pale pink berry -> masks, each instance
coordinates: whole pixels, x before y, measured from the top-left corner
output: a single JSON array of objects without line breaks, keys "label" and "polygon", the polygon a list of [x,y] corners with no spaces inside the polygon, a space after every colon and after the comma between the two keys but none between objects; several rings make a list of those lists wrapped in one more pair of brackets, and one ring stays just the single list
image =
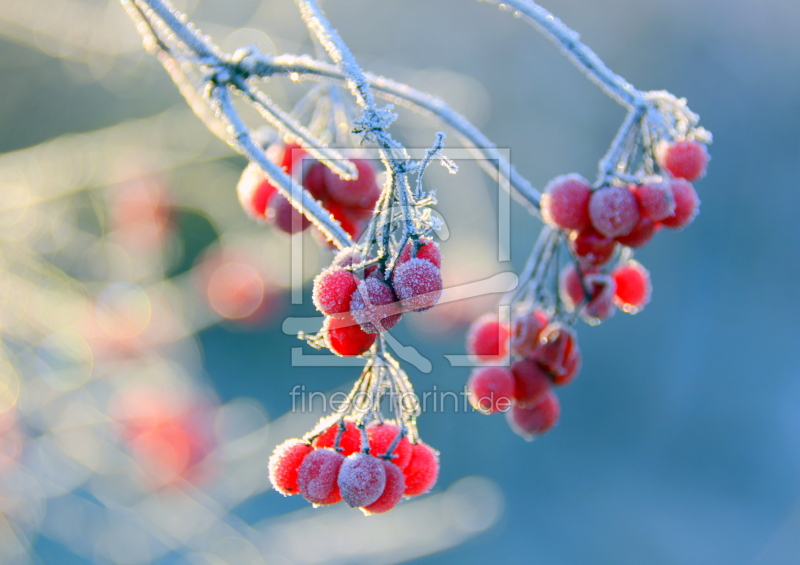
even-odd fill
[{"label": "pale pink berry", "polygon": [[485,366],[474,369],[467,383],[467,388],[470,404],[477,410],[486,414],[490,414],[507,410],[510,406],[515,391],[514,378],[510,370],[506,367],[494,366]]},{"label": "pale pink berry", "polygon": [[270,480],[275,490],[286,496],[293,495],[299,493],[298,476],[299,468],[305,458],[313,449],[311,445],[299,439],[289,439],[276,447],[269,460],[268,467]]},{"label": "pale pink berry", "polygon": [[542,329],[548,324],[549,320],[547,314],[543,311],[539,309],[515,312],[512,316],[510,332],[509,345],[512,353],[517,356],[526,357],[532,354],[534,350],[539,346],[538,342]]},{"label": "pale pink berry", "polygon": [[588,227],[590,221],[588,206],[591,194],[591,187],[588,181],[579,175],[575,174],[570,174],[555,178],[547,185],[541,199],[541,210],[543,219],[552,225],[567,230],[580,230]]},{"label": "pale pink berry", "polygon": [[675,210],[675,200],[667,182],[658,177],[648,179],[640,185],[636,185],[633,189],[642,215],[647,217],[655,222],[660,221],[672,215]]},{"label": "pale pink berry", "polygon": [[340,501],[341,497],[337,481],[340,468],[345,458],[342,454],[330,449],[316,449],[307,454],[298,470],[298,485],[300,494],[308,501],[316,505],[327,505],[334,504]]},{"label": "pale pink berry", "polygon": [[560,413],[560,406],[556,395],[551,391],[545,394],[538,403],[531,407],[525,407],[518,405],[513,406],[506,414],[507,422],[513,431],[527,441],[531,441],[538,436],[548,431],[557,423]]},{"label": "pale pink berry", "polygon": [[363,512],[368,515],[385,513],[397,505],[403,497],[406,488],[404,472],[395,464],[386,460],[381,460],[384,467],[385,475],[385,486],[383,492],[375,502],[362,508]]},{"label": "pale pink berry", "polygon": [[629,261],[628,263],[617,268],[612,274],[616,284],[616,288],[614,296],[614,300],[623,311],[634,314],[640,310],[649,302],[651,291],[651,287],[649,273],[641,264],[635,261]]},{"label": "pale pink berry", "polygon": [[485,314],[474,321],[467,334],[466,348],[468,353],[482,362],[489,362],[503,360],[508,354],[509,329],[507,325],[499,321],[495,314]]},{"label": "pale pink berry", "polygon": [[671,144],[667,143],[660,145],[657,155],[657,159],[659,166],[668,171],[674,177],[693,181],[705,175],[708,159],[708,153],[705,145],[691,140],[681,140]]},{"label": "pale pink berry", "polygon": [[616,243],[614,239],[601,234],[593,228],[590,227],[583,230],[571,232],[568,244],[571,251],[582,264],[588,266],[598,266],[607,263],[614,254]]},{"label": "pale pink berry", "polygon": [[[423,259],[431,262],[437,267],[441,268],[441,252],[437,243],[426,237],[420,237],[420,246],[416,254],[416,258]],[[398,265],[407,261],[412,258],[413,241],[408,241],[404,247],[397,261]]]},{"label": "pale pink berry", "polygon": [[442,280],[439,268],[429,261],[418,258],[412,258],[401,264],[394,270],[392,280],[394,290],[404,309],[420,312],[426,311],[437,304],[442,294]]},{"label": "pale pink berry", "polygon": [[326,315],[342,314],[349,311],[351,298],[357,287],[359,282],[352,272],[338,267],[331,267],[322,271],[314,280],[312,294],[312,300],[318,311]]},{"label": "pale pink berry", "polygon": [[682,179],[671,179],[670,186],[675,202],[675,211],[673,215],[661,221],[661,224],[670,228],[682,228],[689,224],[697,214],[700,202],[697,194],[692,184]]},{"label": "pale pink berry", "polygon": [[550,390],[551,380],[548,374],[532,359],[522,359],[515,362],[511,365],[511,371],[514,381],[514,400],[517,405],[525,407],[530,407],[538,403],[545,394]]},{"label": "pale pink berry", "polygon": [[598,232],[608,237],[612,238],[629,234],[639,219],[638,203],[635,196],[628,188],[620,186],[605,186],[592,193],[589,203],[589,214],[592,225]]},{"label": "pale pink berry", "polygon": [[338,486],[343,500],[352,507],[368,506],[377,500],[384,491],[386,480],[385,470],[381,460],[363,452],[358,452],[350,455],[343,461],[338,474]]},{"label": "pale pink berry", "polygon": [[376,277],[371,277],[361,281],[352,296],[350,306],[352,315],[364,331],[368,333],[376,333],[388,330],[395,326],[400,320],[402,313],[390,286]]},{"label": "pale pink berry", "polygon": [[438,452],[423,442],[419,442],[411,445],[412,453],[409,464],[403,470],[406,485],[404,495],[411,497],[426,493],[434,486],[438,477],[439,469],[439,463]]}]

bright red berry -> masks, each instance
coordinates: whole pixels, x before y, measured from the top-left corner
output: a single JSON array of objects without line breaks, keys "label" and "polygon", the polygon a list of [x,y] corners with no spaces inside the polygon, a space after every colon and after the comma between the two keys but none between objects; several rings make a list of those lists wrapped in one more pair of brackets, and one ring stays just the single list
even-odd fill
[{"label": "bright red berry", "polygon": [[638,221],[639,215],[638,203],[635,196],[627,187],[617,186],[605,186],[592,193],[589,203],[589,214],[592,226],[600,233],[608,237],[612,238],[629,234]]},{"label": "bright red berry", "polygon": [[649,302],[651,291],[651,287],[649,273],[641,264],[635,261],[629,261],[628,263],[617,268],[612,274],[616,284],[614,299],[618,306],[627,313],[636,313]]},{"label": "bright red berry", "polygon": [[591,186],[587,180],[576,174],[555,177],[546,187],[541,200],[541,210],[543,219],[552,225],[567,230],[581,230],[589,226],[590,220],[588,207],[591,194]]},{"label": "bright red berry", "polygon": [[641,215],[637,223],[628,235],[615,237],[616,242],[632,248],[637,248],[646,244],[652,237],[661,225],[655,222],[647,216]]},{"label": "bright red berry", "polygon": [[530,407],[534,405],[550,390],[551,382],[549,375],[532,359],[521,359],[512,364],[510,369],[514,380],[514,400],[517,405],[525,407]]},{"label": "bright red berry", "polygon": [[388,330],[395,326],[400,320],[402,313],[390,286],[383,281],[376,277],[371,277],[361,281],[352,296],[350,307],[352,316],[366,333],[376,333]]},{"label": "bright red berry", "polygon": [[370,162],[366,160],[353,159],[352,163],[356,166],[358,173],[358,179],[348,181],[342,179],[335,173],[326,168],[326,181],[328,192],[333,200],[345,206],[355,208],[372,209],[380,196],[380,189],[376,182],[375,172]]},{"label": "bright red berry", "polygon": [[365,332],[350,314],[342,314],[335,317],[326,317],[322,330],[328,348],[338,356],[355,356],[363,353],[370,349],[378,334]]},{"label": "bright red berry", "polygon": [[641,214],[655,222],[660,221],[672,215],[675,209],[675,203],[672,192],[669,187],[668,183],[664,181],[659,177],[655,177],[647,180],[641,184],[633,187],[634,192],[638,202]]},{"label": "bright red berry", "polygon": [[346,456],[361,450],[361,435],[360,431],[352,421],[345,420],[345,427],[343,432],[339,421],[335,421],[322,433],[313,440],[311,445],[315,448],[329,448],[334,449],[337,437],[341,434],[339,441],[338,451]]},{"label": "bright red berry", "polygon": [[312,294],[312,300],[318,311],[326,315],[340,314],[349,311],[351,298],[358,285],[358,280],[353,273],[342,268],[331,267],[322,271],[314,280]]},{"label": "bright red berry", "polygon": [[485,414],[490,414],[505,411],[510,407],[515,391],[514,377],[508,368],[497,366],[483,366],[473,370],[467,383],[467,387],[470,404],[477,410]]},{"label": "bright red berry", "polygon": [[[441,267],[441,252],[437,243],[427,237],[423,237],[419,239],[420,246],[416,254],[416,258],[423,259],[429,261],[439,268]],[[405,263],[412,258],[413,241],[408,241],[404,247],[398,259],[397,264]]]},{"label": "bright red berry", "polygon": [[495,314],[485,314],[474,321],[468,332],[466,347],[468,353],[474,356],[481,362],[490,362],[503,360],[508,354],[509,329],[507,325],[499,321]]},{"label": "bright red berry", "polygon": [[439,465],[438,452],[422,442],[411,445],[412,456],[409,463],[404,470],[406,488],[403,495],[411,497],[426,493],[434,486],[438,477],[439,469]]},{"label": "bright red berry", "polygon": [[549,322],[547,314],[543,311],[539,309],[515,312],[512,316],[511,323],[509,344],[512,353],[517,356],[524,357],[530,356],[538,346],[539,338],[542,330]]},{"label": "bright red berry", "polygon": [[614,239],[601,234],[593,228],[590,227],[580,231],[574,231],[570,233],[569,243],[569,247],[571,251],[579,260],[583,265],[592,266],[598,266],[607,263],[613,255],[615,249],[616,243]]},{"label": "bright red berry", "polygon": [[705,145],[692,140],[682,140],[669,144],[662,144],[657,153],[657,159],[659,166],[668,171],[674,177],[693,181],[705,175],[708,159],[708,153]]},{"label": "bright red berry", "polygon": [[406,486],[403,471],[395,464],[386,460],[381,460],[384,467],[385,475],[385,486],[383,492],[376,501],[362,509],[366,515],[377,514],[384,513],[396,506],[403,497]]},{"label": "bright red berry", "polygon": [[340,468],[345,460],[345,456],[331,449],[316,449],[307,454],[298,470],[298,485],[300,494],[308,501],[315,505],[329,505],[337,503],[341,500],[338,484],[338,476]]},{"label": "bright red berry", "polygon": [[308,166],[303,179],[303,184],[306,190],[316,199],[321,202],[325,203],[331,197],[328,193],[326,181],[326,173],[327,167],[322,163],[318,161],[314,161]]},{"label": "bright red berry", "polygon": [[675,211],[673,215],[661,221],[662,225],[672,228],[682,228],[689,224],[697,214],[700,202],[697,194],[692,184],[682,179],[671,179],[670,186],[675,202]]},{"label": "bright red berry", "polygon": [[265,214],[266,221],[283,232],[291,234],[302,232],[310,226],[310,221],[285,198],[280,193],[276,192],[270,198]]},{"label": "bright red berry", "polygon": [[[602,273],[588,272],[581,275],[573,264],[569,264],[563,270],[560,277],[560,294],[568,309],[572,310],[580,306],[581,316],[590,323],[604,320],[611,316],[614,311],[613,299],[615,286],[614,280],[608,275]],[[590,296],[586,298],[585,288],[589,290]]]},{"label": "bright red berry", "polygon": [[237,185],[237,194],[242,207],[249,217],[259,221],[265,221],[265,215],[267,206],[271,197],[276,193],[277,189],[267,178],[261,170],[255,163],[250,162],[244,170]]},{"label": "bright red berry", "polygon": [[560,412],[560,406],[556,395],[551,391],[544,395],[538,403],[531,407],[525,407],[518,405],[513,406],[506,414],[507,421],[512,430],[527,441],[531,441],[536,437],[548,431],[557,423]]},{"label": "bright red berry", "polygon": [[535,355],[535,359],[550,376],[554,384],[562,386],[568,384],[577,373],[574,357],[579,354],[577,343],[577,338],[573,329],[557,322],[553,322],[544,329],[540,338],[540,346]]},{"label": "bright red berry", "polygon": [[381,460],[363,452],[357,452],[348,456],[341,465],[338,476],[338,486],[343,500],[352,507],[361,507],[370,505],[378,499],[384,490],[386,482],[385,470]]},{"label": "bright red berry", "polygon": [[286,496],[293,495],[299,493],[298,480],[298,471],[303,460],[313,449],[311,445],[299,439],[289,439],[275,448],[269,460],[268,467],[270,480],[275,490]]},{"label": "bright red berry", "polygon": [[412,258],[396,267],[392,277],[393,287],[398,298],[402,303],[403,308],[411,311],[422,312],[431,308],[437,304],[441,296],[443,287],[439,268],[429,261],[419,258]]},{"label": "bright red berry", "polygon": [[[392,445],[397,439],[401,431],[400,427],[396,424],[388,421],[371,423],[366,428],[370,450],[370,454],[376,457],[384,458]],[[406,437],[402,437],[397,443],[392,452],[390,461],[397,465],[401,469],[406,467],[411,457],[411,445],[409,441]]]}]

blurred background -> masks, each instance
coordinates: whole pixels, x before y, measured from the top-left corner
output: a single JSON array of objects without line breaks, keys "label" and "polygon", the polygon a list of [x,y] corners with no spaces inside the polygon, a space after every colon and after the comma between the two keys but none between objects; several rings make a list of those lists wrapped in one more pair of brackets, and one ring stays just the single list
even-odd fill
[{"label": "blurred background", "polygon": [[[653,301],[636,317],[620,313],[597,328],[578,323],[585,367],[574,384],[561,391],[562,419],[553,431],[528,445],[509,430],[502,416],[486,417],[457,405],[423,414],[418,423],[423,440],[441,451],[441,475],[433,493],[371,519],[344,507],[312,509],[299,497],[285,498],[270,489],[265,462],[276,443],[305,433],[322,413],[292,412],[292,387],[325,392],[350,388],[358,366],[306,366],[312,351],[283,329],[286,318],[313,316],[308,280],[332,257],[310,234],[302,237],[305,282],[291,304],[290,238],[249,220],[237,202],[236,183],[246,163],[194,118],[156,59],[143,53],[139,36],[117,0],[0,0],[0,348],[0,563],[446,563],[771,564],[800,563],[800,228],[800,4],[786,0],[564,1],[546,4],[616,71],[640,89],[665,89],[685,98],[715,139],[708,176],[697,183],[702,215],[685,231],[662,233],[635,255],[652,273]],[[384,2],[327,0],[323,7],[364,68],[441,96],[510,153],[516,169],[540,188],[556,175],[575,171],[591,179],[624,114],[528,25],[491,5],[467,0]],[[433,166],[425,180],[436,189],[447,228],[442,245],[446,285],[475,281],[523,265],[540,225],[515,206],[511,214],[511,262],[497,259],[497,187],[466,159],[456,177]],[[289,0],[184,0],[174,3],[226,50],[253,43],[266,53],[314,53],[295,7]],[[452,366],[444,356],[463,354],[463,333],[471,320],[494,306],[497,294],[409,316],[392,334],[430,359],[431,371],[405,366],[418,391],[461,391],[470,369]],[[391,131],[411,147],[428,147],[440,126],[403,110]],[[273,78],[264,89],[287,110],[309,86]]]}]

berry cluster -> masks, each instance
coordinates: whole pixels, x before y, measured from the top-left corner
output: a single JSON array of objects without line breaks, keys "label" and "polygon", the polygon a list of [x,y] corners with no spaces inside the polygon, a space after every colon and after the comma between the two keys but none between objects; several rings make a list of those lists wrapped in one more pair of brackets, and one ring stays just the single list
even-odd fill
[{"label": "berry cluster", "polygon": [[486,414],[505,412],[510,428],[528,441],[552,428],[557,422],[560,410],[558,400],[551,387],[565,385],[572,381],[580,369],[581,359],[574,331],[563,323],[553,320],[543,310],[528,307],[516,309],[508,325],[492,314],[483,315],[473,323],[467,336],[467,350],[479,363],[497,363],[511,359],[510,366],[486,364],[474,369],[467,383],[467,389],[472,407]]},{"label": "berry cluster", "polygon": [[[307,159],[306,152],[297,145],[276,143],[270,146],[267,152],[268,158],[282,167],[290,176],[302,182],[307,191],[325,207],[352,238],[358,239],[372,216],[373,210],[381,192],[377,182],[375,171],[369,161],[356,159],[352,160],[358,172],[358,177],[353,180],[344,180],[320,162]],[[284,198],[252,161],[245,169],[237,186],[240,203],[247,214],[255,220],[267,223],[286,233],[297,233],[308,228],[311,223]],[[304,161],[312,161],[302,167]]]},{"label": "berry cluster", "polygon": [[314,280],[312,298],[317,309],[326,316],[322,332],[327,347],[336,354],[342,356],[352,356],[364,353],[371,347],[379,333],[390,329],[396,325],[406,311],[422,312],[431,308],[439,301],[442,292],[441,265],[441,256],[437,243],[423,236],[416,243],[410,239],[404,247],[393,268],[389,273],[375,260],[366,260],[359,249],[348,248],[339,252],[330,266],[321,272]]},{"label": "berry cluster", "polygon": [[308,501],[316,506],[331,505],[343,500],[352,507],[360,507],[365,514],[379,514],[389,511],[404,497],[411,497],[426,493],[434,486],[439,472],[438,452],[422,442],[411,443],[405,436],[404,429],[390,421],[373,421],[366,425],[358,424],[351,419],[324,418],[314,430],[303,439],[289,439],[276,448],[269,461],[270,479],[275,489],[287,496],[299,493]]}]

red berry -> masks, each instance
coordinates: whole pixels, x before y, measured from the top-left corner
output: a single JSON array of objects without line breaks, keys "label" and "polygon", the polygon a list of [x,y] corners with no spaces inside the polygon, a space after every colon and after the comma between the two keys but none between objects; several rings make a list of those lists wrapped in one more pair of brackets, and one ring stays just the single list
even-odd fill
[{"label": "red berry", "polygon": [[310,221],[303,214],[293,207],[291,203],[279,193],[277,192],[271,196],[265,214],[265,218],[267,222],[284,232],[290,234],[302,232],[310,226]]},{"label": "red berry", "polygon": [[692,140],[682,140],[671,144],[662,144],[657,153],[657,159],[659,166],[668,171],[674,177],[693,181],[705,175],[708,158],[708,153],[705,145]]},{"label": "red berry", "polygon": [[633,248],[637,248],[642,246],[648,242],[659,228],[661,224],[658,224],[645,215],[641,215],[637,223],[628,235],[615,237],[615,240],[621,244]]},{"label": "red berry", "polygon": [[507,421],[513,431],[527,441],[531,441],[536,437],[548,431],[557,423],[560,412],[560,406],[556,396],[551,390],[535,405],[529,408],[517,405],[513,406],[506,414]]},{"label": "red berry", "polygon": [[641,214],[655,222],[660,221],[672,215],[675,209],[675,201],[668,184],[659,177],[655,177],[637,186],[633,189],[638,202]]},{"label": "red berry", "polygon": [[420,442],[415,444],[411,444],[411,458],[409,463],[403,471],[405,478],[406,487],[404,493],[405,496],[413,497],[427,492],[434,486],[438,477],[439,469],[439,464],[438,453],[426,444]]},{"label": "red berry", "polygon": [[587,180],[576,174],[555,177],[546,187],[541,200],[541,209],[543,220],[557,227],[568,230],[581,230],[589,226],[590,221],[588,207],[591,194],[591,186]]},{"label": "red berry", "polygon": [[[569,310],[573,310],[580,305],[580,315],[590,323],[604,320],[611,316],[614,311],[613,299],[615,286],[614,280],[608,275],[594,272],[584,273],[582,278],[575,266],[571,264],[565,267],[560,276],[560,293],[562,298]],[[591,297],[587,300],[584,287],[588,288]]]},{"label": "red berry", "polygon": [[341,314],[349,311],[351,298],[358,285],[358,280],[353,273],[342,268],[336,267],[331,267],[322,271],[314,280],[312,294],[312,300],[317,309],[325,315]]},{"label": "red berry", "polygon": [[[366,427],[370,450],[370,454],[383,459],[401,431],[400,426],[387,421],[380,423],[372,423]],[[411,445],[407,438],[403,437],[398,442],[394,449],[390,460],[400,468],[405,468],[410,460],[411,454]]]},{"label": "red berry", "polygon": [[616,284],[614,299],[618,306],[627,313],[631,313],[635,314],[649,302],[651,291],[651,287],[649,273],[641,264],[635,261],[629,261],[628,263],[617,268],[612,274]]},{"label": "red berry", "polygon": [[620,186],[605,186],[592,193],[589,203],[589,214],[592,226],[603,235],[612,238],[629,234],[638,221],[639,216],[638,203],[635,196],[628,188]]},{"label": "red berry", "polygon": [[532,359],[521,359],[511,365],[511,372],[513,376],[514,384],[514,399],[519,406],[529,407],[534,405],[550,390],[551,382],[549,375]]},{"label": "red berry", "polygon": [[[352,421],[346,419],[344,431],[341,434],[338,451],[346,456],[361,450],[361,435],[360,431]],[[311,445],[316,449],[321,448],[334,448],[337,436],[340,434],[341,426],[338,420],[333,423],[312,441]]]},{"label": "red berry", "polygon": [[303,184],[307,191],[316,199],[321,202],[325,203],[331,197],[328,193],[326,181],[326,173],[327,167],[322,163],[318,161],[313,161],[307,168],[303,178]]},{"label": "red berry", "polygon": [[422,312],[431,308],[437,304],[442,294],[442,280],[439,268],[429,261],[419,258],[412,258],[395,268],[392,276],[393,286],[398,298],[402,303],[403,308],[411,311]]},{"label": "red berry", "polygon": [[324,322],[322,331],[329,349],[338,356],[354,356],[359,355],[369,350],[377,337],[376,333],[366,333],[350,314],[342,314],[335,317],[327,317]]},{"label": "red berry", "polygon": [[507,325],[499,321],[495,314],[485,314],[474,321],[469,330],[466,344],[467,352],[482,362],[500,361],[508,355],[508,349],[509,329]]},{"label": "red berry", "polygon": [[[420,246],[416,254],[416,258],[423,259],[429,261],[439,268],[441,268],[441,252],[437,243],[425,236],[420,239]],[[408,241],[404,247],[397,261],[397,265],[407,262],[412,256],[413,241]]]},{"label": "red berry", "polygon": [[361,281],[352,296],[350,305],[351,313],[363,330],[368,333],[376,333],[388,330],[395,326],[399,321],[402,315],[394,295],[390,286],[376,277],[371,277]]},{"label": "red berry", "polygon": [[576,374],[573,356],[578,355],[577,339],[574,330],[558,322],[553,322],[544,329],[540,338],[540,346],[535,355],[535,359],[548,374],[556,385],[564,385],[569,383]]},{"label": "red berry", "polygon": [[547,314],[541,310],[537,309],[532,311],[529,310],[516,312],[512,315],[509,344],[512,354],[522,357],[526,357],[532,354],[539,344],[539,338],[542,330],[549,322]]},{"label": "red berry", "polygon": [[335,173],[326,168],[326,181],[328,192],[335,201],[345,206],[355,208],[372,209],[380,196],[380,189],[377,184],[374,170],[370,162],[366,160],[353,159],[352,163],[356,166],[358,173],[358,179],[348,181],[342,179]]},{"label": "red berry", "polygon": [[395,464],[386,460],[381,460],[384,467],[385,475],[385,487],[382,494],[376,501],[362,509],[366,515],[377,514],[384,513],[396,506],[403,496],[406,486],[403,471]]},{"label": "red berry", "polygon": [[377,500],[384,491],[386,480],[385,470],[381,460],[363,452],[357,452],[348,456],[341,465],[338,476],[338,486],[343,500],[352,507],[368,506]]},{"label": "red berry", "polygon": [[237,194],[241,205],[249,217],[259,221],[265,221],[265,212],[270,199],[277,191],[276,187],[269,181],[261,170],[255,163],[250,162],[244,170],[237,185]]},{"label": "red berry", "polygon": [[275,490],[286,496],[293,495],[299,493],[298,480],[298,470],[303,460],[313,449],[311,445],[298,439],[289,439],[275,448],[269,460],[268,467],[270,480]]},{"label": "red berry", "polygon": [[477,410],[485,414],[490,414],[507,410],[510,406],[515,390],[514,378],[509,368],[497,366],[487,366],[474,369],[467,383],[470,404]]},{"label": "red berry", "polygon": [[697,213],[700,202],[697,194],[691,183],[681,179],[672,179],[670,185],[676,205],[674,214],[671,216],[661,221],[662,225],[672,228],[681,228],[686,226],[693,220]]},{"label": "red berry", "polygon": [[614,239],[601,234],[594,229],[590,227],[583,230],[570,232],[569,246],[572,253],[579,259],[582,264],[590,266],[598,266],[607,263],[613,255],[615,249],[616,243]]},{"label": "red berry", "polygon": [[330,449],[316,449],[307,454],[298,470],[298,485],[300,494],[308,501],[315,505],[330,505],[339,502],[341,498],[337,481],[340,468],[345,460],[345,456]]}]

